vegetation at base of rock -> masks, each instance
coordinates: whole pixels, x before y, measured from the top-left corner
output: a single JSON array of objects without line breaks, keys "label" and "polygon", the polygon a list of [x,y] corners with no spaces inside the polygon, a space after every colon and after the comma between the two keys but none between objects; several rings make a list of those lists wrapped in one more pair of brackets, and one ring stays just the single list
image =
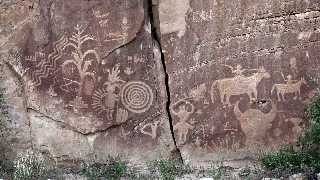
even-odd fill
[{"label": "vegetation at base of rock", "polygon": [[208,177],[212,177],[214,179],[220,179],[226,174],[226,170],[223,166],[221,161],[220,165],[213,165],[212,163],[207,173],[210,176]]},{"label": "vegetation at base of rock", "polygon": [[51,168],[49,167],[48,166],[44,159],[35,155],[31,154],[27,154],[18,158],[14,163],[14,172],[13,179],[16,180],[25,179],[23,180],[42,179],[48,179],[49,173]]},{"label": "vegetation at base of rock", "polygon": [[149,166],[149,171],[153,174],[158,174],[161,179],[166,180],[172,180],[176,178],[176,177],[180,177],[186,174],[190,174],[193,171],[191,167],[180,162],[181,161],[173,160],[162,159],[160,160],[156,160],[149,163],[148,168]]},{"label": "vegetation at base of rock", "polygon": [[283,148],[277,152],[270,153],[265,155],[262,159],[262,164],[275,175],[280,176],[287,174],[291,174],[301,172],[308,174],[312,176],[320,172],[320,97],[317,97],[313,102],[307,109],[307,116],[310,121],[310,125],[304,134],[299,139],[296,145],[289,145]]},{"label": "vegetation at base of rock", "polygon": [[107,161],[104,163],[96,163],[98,162],[91,163],[83,162],[81,166],[80,175],[82,175],[86,177],[90,180],[101,179],[101,178],[112,179],[119,179],[122,177],[127,176],[129,171],[128,170],[127,164],[124,160],[123,162],[119,157],[113,158],[114,157],[109,157]]},{"label": "vegetation at base of rock", "polygon": [[31,153],[26,153],[28,154],[21,155],[17,157],[15,161],[12,161],[4,159],[0,160],[0,178],[10,179],[15,180],[35,180],[33,179],[41,180],[45,180],[49,178],[54,178],[58,177],[58,174],[55,168],[48,165],[48,163],[42,158]]}]

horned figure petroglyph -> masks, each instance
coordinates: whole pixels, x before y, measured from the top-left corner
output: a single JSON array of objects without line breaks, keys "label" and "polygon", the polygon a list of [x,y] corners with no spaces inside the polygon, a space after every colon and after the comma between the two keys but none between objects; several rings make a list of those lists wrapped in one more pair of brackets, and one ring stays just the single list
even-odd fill
[{"label": "horned figure petroglyph", "polygon": [[286,100],[285,97],[286,94],[292,93],[295,95],[294,99],[295,99],[301,98],[301,92],[300,92],[302,84],[308,85],[304,78],[302,78],[297,82],[292,82],[295,80],[290,79],[289,75],[286,84],[274,84],[271,91],[271,95],[275,90],[277,95],[277,100],[280,101],[284,101]]},{"label": "horned figure petroglyph", "polygon": [[277,112],[277,108],[275,104],[270,100],[271,102],[271,109],[268,113],[264,113],[261,111],[257,109],[250,109],[242,113],[240,109],[239,110],[239,105],[240,101],[237,101],[235,105],[234,106],[234,112],[236,117],[239,121],[240,122],[242,131],[245,133],[246,137],[246,144],[249,145],[256,144],[260,144],[264,142],[264,140],[267,130],[271,128],[273,120],[275,119]]},{"label": "horned figure petroglyph", "polygon": [[[113,114],[116,107],[116,104],[120,99],[119,95],[121,87],[122,84],[126,82],[119,78],[120,73],[119,64],[117,64],[113,67],[111,71],[109,69],[107,70],[108,74],[108,81],[103,84],[103,88],[95,91],[92,98],[93,99],[92,106],[95,111],[99,114],[104,113],[106,113],[108,119],[112,119],[113,118]],[[126,118],[125,114],[120,115],[124,117],[121,118]],[[116,119],[119,120],[121,119]]]},{"label": "horned figure petroglyph", "polygon": [[231,105],[230,101],[229,100],[232,95],[235,95],[248,94],[250,100],[254,100],[257,96],[258,92],[257,91],[257,87],[261,80],[265,78],[269,78],[271,77],[269,73],[262,67],[261,67],[252,76],[247,77],[240,75],[242,76],[236,76],[236,77],[217,80],[212,84],[211,91],[211,99],[213,103],[215,98],[214,95],[214,88],[217,87],[219,91],[220,95],[220,98],[222,103],[227,105]]},{"label": "horned figure petroglyph", "polygon": [[[157,121],[153,123],[148,123],[143,126],[140,130],[141,133],[152,137],[152,139],[155,139],[157,135],[157,130],[160,123],[160,121]],[[149,127],[151,128],[151,132],[146,131],[146,127],[147,128]]]},{"label": "horned figure petroglyph", "polygon": [[[194,128],[191,124],[188,123],[188,121],[190,117],[195,111],[194,105],[192,104],[188,101],[184,100],[181,100],[179,101],[172,106],[175,107],[179,106],[178,107],[178,111],[174,110],[174,108],[172,110],[173,115],[177,116],[179,118],[179,122],[178,123],[174,125],[173,129],[174,131],[178,131],[178,141],[182,143],[183,143],[187,140],[187,136],[188,132]],[[189,105],[191,109],[188,112],[187,105]]]}]

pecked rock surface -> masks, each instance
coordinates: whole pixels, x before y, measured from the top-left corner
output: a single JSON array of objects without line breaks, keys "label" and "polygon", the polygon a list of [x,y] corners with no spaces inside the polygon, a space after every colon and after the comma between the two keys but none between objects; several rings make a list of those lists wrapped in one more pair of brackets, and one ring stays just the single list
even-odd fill
[{"label": "pecked rock surface", "polygon": [[8,0],[0,2],[0,48],[1,88],[5,88],[11,122],[10,127],[14,132],[11,139],[17,152],[28,150],[35,150],[48,154],[57,161],[66,162],[70,160],[95,158],[102,161],[110,155],[120,155],[137,163],[150,160],[170,157],[176,148],[180,150],[183,160],[195,164],[209,164],[208,161],[218,161],[225,160],[226,166],[238,166],[249,161],[261,152],[277,149],[280,145],[294,142],[303,131],[307,123],[304,119],[304,109],[319,87],[319,76],[320,2],[316,0],[295,0],[289,1],[271,0],[116,0]]},{"label": "pecked rock surface", "polygon": [[159,13],[160,38],[169,81],[172,123],[175,138],[184,160],[198,164],[205,163],[211,160],[239,160],[253,157],[261,152],[278,148],[282,144],[293,143],[302,132],[306,122],[302,119],[305,106],[314,95],[318,86],[319,67],[320,11],[320,2],[315,0],[295,0],[291,1],[269,0],[257,1],[237,0],[162,0],[158,4]]},{"label": "pecked rock surface", "polygon": [[12,94],[11,90],[17,87],[24,89],[19,100],[25,100],[25,107],[14,111],[20,116],[27,117],[24,127],[29,129],[32,147],[38,151],[48,153],[57,160],[62,161],[66,160],[95,158],[99,160],[106,159],[108,155],[115,156],[120,155],[135,162],[145,161],[169,156],[175,148],[166,111],[167,94],[165,88],[164,75],[159,48],[152,38],[147,8],[147,0],[129,1],[121,0],[113,1],[95,0],[91,1],[83,0],[61,0],[35,1],[14,1],[2,4],[1,19],[5,20],[1,27],[1,63],[10,70],[12,74],[2,73],[9,78],[16,78],[18,83],[10,84],[4,83],[8,94]]}]

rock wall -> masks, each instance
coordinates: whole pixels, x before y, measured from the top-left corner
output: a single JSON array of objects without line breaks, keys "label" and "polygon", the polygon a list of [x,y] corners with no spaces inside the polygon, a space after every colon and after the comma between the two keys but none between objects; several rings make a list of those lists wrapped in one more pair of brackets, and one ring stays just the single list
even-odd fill
[{"label": "rock wall", "polygon": [[195,164],[206,164],[210,161],[226,160],[234,162],[254,157],[262,151],[277,149],[282,144],[293,143],[302,132],[306,123],[303,118],[304,107],[315,94],[318,87],[319,67],[318,55],[320,4],[317,0],[297,0],[293,1],[267,0],[262,1],[236,0],[138,0],[134,1],[126,0],[32,0],[24,1],[12,0],[1,3],[0,43],[2,75],[5,80],[1,84],[6,90],[7,102],[11,104],[10,115],[18,125],[14,127],[21,135],[17,144],[24,147],[14,148],[18,152],[30,149],[48,154],[57,161],[96,159],[102,161],[110,155],[120,155],[135,163],[162,158],[169,158],[180,153],[183,160]]},{"label": "rock wall", "polygon": [[[165,86],[165,80],[159,48],[152,38],[149,18],[147,1],[102,1],[57,0],[53,1],[31,1],[29,5],[19,1],[9,5],[2,15],[5,20],[14,24],[12,31],[5,32],[1,41],[2,61],[13,71],[14,75],[3,73],[9,78],[15,78],[22,81],[6,86],[7,94],[12,94],[12,89],[19,87],[25,89],[20,99],[25,99],[26,103],[24,109],[14,110],[19,116],[28,117],[28,123],[24,123],[29,129],[33,148],[39,151],[49,153],[55,160],[62,161],[85,159],[94,159],[103,161],[108,155],[115,156],[120,155],[135,162],[157,159],[163,157],[168,158],[175,147],[171,132],[166,108],[167,96]],[[11,14],[18,9],[22,9],[23,13]],[[18,19],[15,23],[12,17]]]},{"label": "rock wall", "polygon": [[202,163],[208,160],[238,160],[253,157],[263,151],[277,149],[281,144],[293,143],[302,132],[304,127],[303,112],[308,99],[314,95],[317,85],[315,77],[319,77],[319,34],[320,2],[315,0],[297,0],[291,1],[269,0],[258,1],[238,0],[161,0],[159,4],[160,35],[169,81],[171,104],[170,108],[173,121],[173,128],[178,147],[184,159],[197,163]]}]

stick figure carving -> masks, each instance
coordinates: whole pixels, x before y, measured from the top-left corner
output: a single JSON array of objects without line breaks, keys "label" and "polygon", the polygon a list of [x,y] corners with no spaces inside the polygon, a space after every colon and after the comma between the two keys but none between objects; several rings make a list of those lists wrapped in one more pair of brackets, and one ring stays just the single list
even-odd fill
[{"label": "stick figure carving", "polygon": [[[173,115],[177,116],[179,118],[179,122],[178,123],[174,125],[173,130],[178,132],[178,141],[184,143],[187,139],[187,133],[195,127],[189,123],[188,122],[188,121],[190,117],[195,111],[194,105],[192,104],[188,101],[184,100],[181,100],[176,103],[175,103],[173,107],[177,107],[178,107],[178,111],[174,110],[174,108],[172,110]],[[190,106],[191,109],[188,112],[187,106]]]}]

